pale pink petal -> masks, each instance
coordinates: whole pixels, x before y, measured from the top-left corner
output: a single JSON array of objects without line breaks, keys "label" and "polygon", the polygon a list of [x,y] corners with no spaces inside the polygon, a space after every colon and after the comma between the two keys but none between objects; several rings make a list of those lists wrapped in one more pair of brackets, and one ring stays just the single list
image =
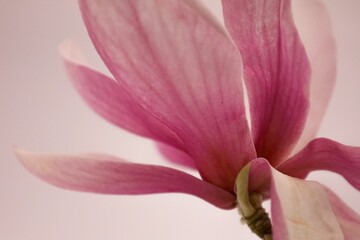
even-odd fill
[{"label": "pale pink petal", "polygon": [[223,25],[224,24],[221,24],[218,18],[211,13],[210,9],[207,8],[203,3],[204,3],[203,0],[181,0],[187,3],[186,4],[192,8],[200,15],[206,20],[213,25],[213,27],[217,28],[218,31],[223,33],[226,34],[226,31]]},{"label": "pale pink petal", "polygon": [[273,223],[274,239],[291,239],[295,240],[302,239],[343,239],[343,234],[338,222],[337,217],[333,211],[326,192],[323,186],[318,183],[291,178],[278,172],[273,173],[273,186],[271,191],[272,199],[271,207],[272,209],[272,217]]},{"label": "pale pink petal", "polygon": [[107,120],[116,125],[133,133],[156,140],[161,141],[181,149],[184,147],[181,141],[172,130],[141,107],[125,89],[119,84],[109,77],[86,66],[79,50],[73,42],[69,41],[64,41],[60,46],[60,51],[62,56],[69,76],[73,84],[85,101],[94,111]]},{"label": "pale pink petal", "polygon": [[165,158],[167,160],[173,163],[174,163],[193,169],[197,169],[194,161],[186,152],[182,151],[179,150],[173,147],[166,144],[161,143],[157,143],[156,146],[159,151]]},{"label": "pale pink petal", "polygon": [[318,138],[309,143],[303,150],[277,167],[278,170],[286,174],[296,177],[305,178],[309,172],[316,170],[328,170],[340,174],[351,184],[356,188],[360,190],[360,180],[359,176],[360,170],[360,147],[347,146],[325,138]]},{"label": "pale pink petal", "polygon": [[336,46],[332,31],[331,19],[322,1],[318,0],[295,0],[293,4],[294,19],[299,31],[300,36],[304,45],[310,61],[312,72],[310,91],[310,109],[305,128],[294,152],[296,152],[304,147],[310,140],[314,138],[316,134],[327,107],[330,98],[335,84],[336,72]]},{"label": "pale pink petal", "polygon": [[244,76],[249,98],[250,111],[252,122],[251,127],[258,156],[268,159],[274,167],[288,155],[296,143],[302,132],[308,111],[309,99],[309,89],[310,67],[304,48],[299,37],[292,18],[290,0],[222,0],[225,24],[236,44],[242,56],[244,67]]},{"label": "pale pink petal", "polygon": [[96,48],[103,60],[118,82],[144,109],[171,129],[183,142],[186,150],[194,160],[203,179],[232,192],[234,181],[238,172],[247,162],[255,157],[255,152],[246,118],[241,79],[241,59],[236,49],[221,29],[202,12],[196,12],[200,9],[185,1],[171,0],[106,0],[102,1],[88,0],[80,0],[80,6],[87,29]]},{"label": "pale pink petal", "polygon": [[343,232],[345,239],[346,240],[356,240],[360,239],[360,216],[346,205],[337,195],[328,189],[327,190],[328,196],[330,203],[332,206],[333,210],[337,217],[337,219]]},{"label": "pale pink petal", "polygon": [[[323,239],[344,239],[341,227],[339,224],[337,216],[329,199],[325,187],[316,182],[302,180],[285,175],[272,168],[265,159],[257,159],[251,163],[251,169],[249,177],[250,185],[254,182],[258,181],[271,183],[270,193],[271,199],[271,214],[273,229],[273,239],[280,240]],[[258,176],[265,176],[261,179],[258,179]]]},{"label": "pale pink petal", "polygon": [[139,164],[123,161],[114,157],[96,154],[94,155],[73,156],[67,155],[55,155],[35,154],[22,151],[15,149],[15,153],[23,165],[32,173],[43,180],[58,187],[79,191],[107,194],[123,194],[128,195],[177,192],[194,195],[220,208],[227,209],[233,208],[235,203],[235,199],[234,195],[206,182],[200,180],[188,174],[169,168],[159,166]]}]

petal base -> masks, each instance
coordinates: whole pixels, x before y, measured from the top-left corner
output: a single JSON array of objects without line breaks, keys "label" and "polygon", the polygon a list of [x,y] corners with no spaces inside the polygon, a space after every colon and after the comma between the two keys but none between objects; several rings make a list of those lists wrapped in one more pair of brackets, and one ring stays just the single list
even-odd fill
[{"label": "petal base", "polygon": [[344,239],[343,231],[339,222],[339,216],[337,212],[333,210],[333,204],[325,187],[316,182],[306,181],[288,176],[283,174],[271,167],[267,160],[263,159],[257,159],[250,162],[249,181],[249,192],[260,192],[265,188],[265,194],[269,194],[271,198],[271,215],[273,227],[273,238],[285,240],[326,239]]}]

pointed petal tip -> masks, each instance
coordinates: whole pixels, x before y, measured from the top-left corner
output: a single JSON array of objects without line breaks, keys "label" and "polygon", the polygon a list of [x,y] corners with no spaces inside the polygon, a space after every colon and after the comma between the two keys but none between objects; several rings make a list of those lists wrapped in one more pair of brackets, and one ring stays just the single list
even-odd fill
[{"label": "pointed petal tip", "polygon": [[31,153],[23,150],[21,149],[17,146],[13,145],[12,148],[13,151],[15,155],[19,162],[23,165],[25,165],[26,162],[31,161]]},{"label": "pointed petal tip", "polygon": [[15,146],[13,146],[13,151],[15,155],[18,160],[22,165],[24,167],[33,175],[45,180],[46,182],[46,179],[44,179],[45,173],[47,173],[50,168],[51,167],[46,168],[48,164],[44,164],[45,161],[44,161],[47,155],[45,154],[41,154],[28,151],[25,150]]},{"label": "pointed petal tip", "polygon": [[61,57],[64,61],[68,61],[81,65],[85,65],[87,62],[85,58],[81,52],[78,45],[74,40],[70,39],[65,39],[59,44],[58,49],[58,51]]}]

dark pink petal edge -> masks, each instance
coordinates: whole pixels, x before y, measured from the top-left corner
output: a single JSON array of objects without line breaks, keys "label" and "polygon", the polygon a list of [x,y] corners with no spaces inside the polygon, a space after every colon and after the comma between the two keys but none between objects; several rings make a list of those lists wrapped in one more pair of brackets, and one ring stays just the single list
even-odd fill
[{"label": "dark pink petal edge", "polygon": [[340,174],[351,184],[360,191],[360,147],[347,146],[326,138],[319,138],[312,141],[300,152],[277,167],[278,170],[288,175],[300,178],[305,178],[311,171],[320,170],[328,170]]},{"label": "dark pink petal edge", "polygon": [[173,169],[159,166],[139,164],[127,162],[111,156],[101,155],[97,154],[80,156],[36,154],[23,151],[18,149],[14,149],[17,157],[26,169],[39,178],[57,187],[79,191],[91,192],[105,194],[111,194],[130,195],[160,193],[171,193],[173,192],[184,193],[196,196],[222,209],[230,209],[235,207],[235,195],[183,172]]}]

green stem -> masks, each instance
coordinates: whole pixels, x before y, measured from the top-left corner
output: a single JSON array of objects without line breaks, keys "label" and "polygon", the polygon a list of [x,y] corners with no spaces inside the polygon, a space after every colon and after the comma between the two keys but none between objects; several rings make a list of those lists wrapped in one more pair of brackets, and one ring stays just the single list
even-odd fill
[{"label": "green stem", "polygon": [[272,240],[272,228],[271,221],[268,215],[265,210],[262,206],[262,195],[258,193],[249,193],[248,189],[249,185],[249,175],[251,167],[248,163],[241,171],[240,171],[236,179],[237,203],[239,212],[242,217],[241,221],[249,226],[252,232],[259,236],[262,240]]}]

